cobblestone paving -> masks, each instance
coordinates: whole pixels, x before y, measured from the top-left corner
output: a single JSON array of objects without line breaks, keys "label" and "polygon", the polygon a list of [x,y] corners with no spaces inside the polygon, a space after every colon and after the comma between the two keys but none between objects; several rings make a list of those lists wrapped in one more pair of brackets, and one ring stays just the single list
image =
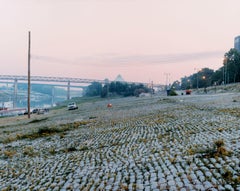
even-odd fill
[{"label": "cobblestone paving", "polygon": [[[199,95],[168,97],[127,98],[110,100],[113,106],[112,108],[107,108],[107,101],[88,102],[81,105],[79,110],[71,111],[61,110],[57,112],[52,110],[49,115],[37,116],[31,120],[20,118],[10,122],[0,123],[0,190],[115,190],[155,190],[240,190],[240,166],[239,162],[240,154],[240,112],[238,98],[239,94],[216,94],[212,95]],[[37,137],[32,136],[42,128],[59,129],[59,131],[49,132]]]}]

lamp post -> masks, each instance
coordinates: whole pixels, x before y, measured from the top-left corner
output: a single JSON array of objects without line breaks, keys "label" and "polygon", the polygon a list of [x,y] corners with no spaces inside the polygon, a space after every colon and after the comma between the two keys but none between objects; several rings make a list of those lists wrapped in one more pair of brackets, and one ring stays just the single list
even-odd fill
[{"label": "lamp post", "polygon": [[206,84],[206,76],[202,76],[202,78],[204,82],[204,92],[207,93]]},{"label": "lamp post", "polygon": [[189,79],[187,80],[188,84],[188,85],[187,89],[191,89],[191,80]]},{"label": "lamp post", "polygon": [[197,91],[198,89],[198,71],[197,73]]}]

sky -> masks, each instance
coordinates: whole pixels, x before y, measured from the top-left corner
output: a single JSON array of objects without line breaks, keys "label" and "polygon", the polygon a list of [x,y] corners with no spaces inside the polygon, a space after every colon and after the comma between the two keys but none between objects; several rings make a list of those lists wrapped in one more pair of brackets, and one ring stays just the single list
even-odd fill
[{"label": "sky", "polygon": [[74,77],[78,78],[103,80],[104,79],[114,80],[119,73],[125,81],[162,84],[169,83],[190,75],[205,67],[216,70],[222,66],[224,53],[228,52],[234,45],[234,38],[240,34],[240,27],[239,23],[240,13],[239,9],[240,5],[240,0],[0,0],[0,75],[27,75],[28,32],[31,31],[31,76]]}]

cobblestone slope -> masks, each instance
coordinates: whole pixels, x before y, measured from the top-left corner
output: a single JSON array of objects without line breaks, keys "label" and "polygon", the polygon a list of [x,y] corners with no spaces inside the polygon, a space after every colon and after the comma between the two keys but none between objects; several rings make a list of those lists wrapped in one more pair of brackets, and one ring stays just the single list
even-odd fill
[{"label": "cobblestone slope", "polygon": [[79,110],[71,111],[64,110],[52,111],[47,115],[41,116],[35,116],[31,119],[19,118],[11,119],[0,119],[0,190],[141,190],[240,190],[240,166],[239,162],[240,154],[240,112],[238,98],[239,94],[194,95],[190,96],[133,98],[126,98],[110,100],[113,106],[112,108],[107,108],[107,101],[88,102],[81,105]]}]

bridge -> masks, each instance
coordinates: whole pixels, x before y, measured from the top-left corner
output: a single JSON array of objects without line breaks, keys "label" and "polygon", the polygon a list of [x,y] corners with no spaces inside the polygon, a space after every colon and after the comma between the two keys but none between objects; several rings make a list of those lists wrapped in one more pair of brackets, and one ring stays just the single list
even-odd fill
[{"label": "bridge", "polygon": [[[90,84],[94,82],[98,82],[102,84],[110,83],[113,81],[106,80],[86,79],[79,78],[61,77],[54,77],[36,76],[31,76],[31,84],[32,84],[36,83],[41,84],[40,82],[43,82],[50,83],[50,85],[56,86],[67,87],[67,100],[71,99],[70,98],[70,88],[73,87],[84,88],[82,87],[86,87],[82,85],[85,84]],[[23,82],[27,82],[28,80],[28,76],[18,75],[0,75],[0,83],[13,83],[14,85],[14,97],[18,96],[17,95],[17,90],[18,82],[23,81]],[[132,83],[139,84],[150,85],[146,83],[134,82],[125,82],[128,83]],[[157,87],[157,85],[151,84],[153,87]],[[55,84],[58,83],[60,84]]]},{"label": "bridge", "polygon": [[[86,87],[82,85],[85,84],[89,84],[94,82],[98,82],[104,84],[106,83],[106,80],[85,79],[79,78],[61,77],[54,77],[36,76],[31,76],[31,84],[37,84],[35,83],[42,84],[39,82],[45,82],[49,83],[54,86],[65,87],[67,87],[67,98],[69,101],[70,97],[70,88],[73,87],[84,88],[82,87]],[[18,96],[17,95],[17,87],[19,82],[27,82],[28,80],[28,76],[16,75],[0,75],[0,83],[13,83],[14,85],[14,97]]]},{"label": "bridge", "polygon": [[[86,79],[77,78],[63,77],[53,77],[35,76],[31,76],[31,81],[40,82],[55,82],[62,83],[67,82],[76,83],[90,83],[94,82],[105,83],[107,82],[104,80]],[[26,81],[28,80],[28,76],[10,75],[0,75],[0,80],[12,81],[13,80],[22,81]]]}]

